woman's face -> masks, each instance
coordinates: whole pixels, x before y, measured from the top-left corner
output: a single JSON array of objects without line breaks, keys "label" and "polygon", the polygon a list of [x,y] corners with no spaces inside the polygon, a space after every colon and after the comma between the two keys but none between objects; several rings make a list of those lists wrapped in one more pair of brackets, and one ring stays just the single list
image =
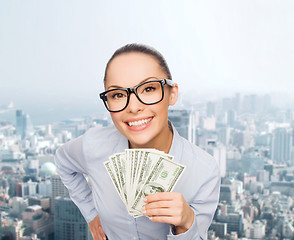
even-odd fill
[{"label": "woman's face", "polygon": [[[172,89],[166,85],[164,87],[164,99],[159,103],[152,105],[146,105],[140,102],[134,94],[130,94],[130,100],[128,106],[121,112],[110,113],[114,124],[119,131],[128,138],[131,148],[149,147],[158,148],[167,141],[170,134],[168,126],[168,106],[175,104],[178,94],[178,88],[176,84]],[[140,83],[150,80],[161,79],[168,78],[162,70],[156,59],[149,55],[135,52],[136,53],[128,53],[117,56],[111,62],[107,71],[107,77],[105,86],[106,90],[117,88],[125,88],[134,87]]]}]

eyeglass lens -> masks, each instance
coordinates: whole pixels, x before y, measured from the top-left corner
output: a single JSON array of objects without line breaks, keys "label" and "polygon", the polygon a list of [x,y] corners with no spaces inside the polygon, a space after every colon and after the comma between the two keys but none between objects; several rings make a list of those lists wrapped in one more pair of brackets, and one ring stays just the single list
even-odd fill
[{"label": "eyeglass lens", "polygon": [[[150,81],[152,82],[147,82],[138,86],[135,90],[136,94],[140,101],[146,104],[153,104],[158,102],[162,100],[162,85],[160,81]],[[126,107],[126,106],[128,102],[128,93],[126,90],[118,89],[113,89],[106,94],[107,104],[108,107],[110,111],[117,111],[121,110]]]}]

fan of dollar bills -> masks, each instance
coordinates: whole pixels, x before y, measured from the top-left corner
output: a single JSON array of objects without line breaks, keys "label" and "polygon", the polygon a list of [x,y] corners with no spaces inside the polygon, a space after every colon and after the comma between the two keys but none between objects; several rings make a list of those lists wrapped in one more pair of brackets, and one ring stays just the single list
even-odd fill
[{"label": "fan of dollar bills", "polygon": [[142,216],[141,210],[144,204],[144,197],[157,192],[171,192],[182,174],[185,168],[183,165],[173,162],[173,156],[154,149],[126,149],[125,152],[115,154],[109,157],[109,160],[104,163],[108,173],[120,197],[124,203],[130,215],[134,217]]}]

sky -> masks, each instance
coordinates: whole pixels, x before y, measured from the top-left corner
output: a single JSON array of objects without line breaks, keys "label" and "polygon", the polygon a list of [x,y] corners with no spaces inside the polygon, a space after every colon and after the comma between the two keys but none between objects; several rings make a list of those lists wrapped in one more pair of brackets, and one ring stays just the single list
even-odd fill
[{"label": "sky", "polygon": [[294,95],[294,0],[238,0],[207,1],[191,0],[127,0],[123,1],[73,0],[0,0],[0,105],[8,104],[12,101],[15,105],[28,111],[37,112],[64,111],[64,113],[76,110],[82,115],[103,107],[102,103],[97,94],[103,90],[103,76],[106,63],[116,49],[128,43],[142,43],[152,46],[161,52],[168,62],[174,81],[178,83],[182,98],[193,96],[199,100],[225,96],[236,92],[261,94],[279,92],[290,96]]}]

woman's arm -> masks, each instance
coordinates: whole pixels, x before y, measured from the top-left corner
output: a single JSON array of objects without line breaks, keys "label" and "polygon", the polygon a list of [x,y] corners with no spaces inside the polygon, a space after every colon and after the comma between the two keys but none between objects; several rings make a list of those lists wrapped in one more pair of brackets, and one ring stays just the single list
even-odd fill
[{"label": "woman's arm", "polygon": [[67,143],[58,149],[55,158],[55,162],[57,167],[57,171],[63,182],[69,191],[70,196],[72,200],[78,207],[87,222],[88,222],[90,230],[95,240],[102,240],[106,239],[105,233],[102,228],[98,214],[94,206],[91,189],[87,181],[84,176],[84,173],[86,173],[86,163],[83,152],[82,147],[83,136],[82,136],[72,141]]}]

